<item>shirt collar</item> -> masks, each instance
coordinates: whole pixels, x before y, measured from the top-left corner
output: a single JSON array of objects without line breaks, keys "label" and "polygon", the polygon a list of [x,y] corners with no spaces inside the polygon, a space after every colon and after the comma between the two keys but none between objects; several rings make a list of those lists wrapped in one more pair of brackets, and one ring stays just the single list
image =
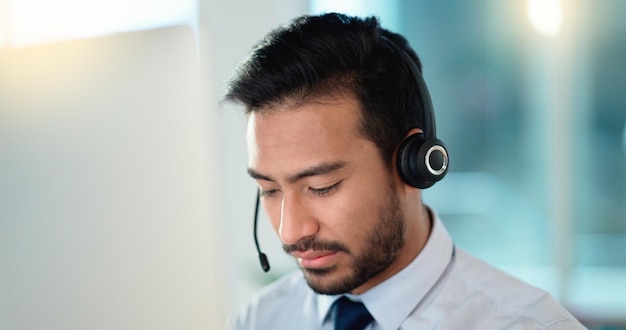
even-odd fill
[{"label": "shirt collar", "polygon": [[[433,226],[427,242],[422,250],[412,262],[399,272],[380,284],[361,295],[354,300],[361,300],[379,325],[384,329],[398,329],[402,323],[409,315],[428,292],[446,269],[450,261],[453,250],[452,240],[440,219],[434,211],[430,210],[433,218]],[[320,327],[327,320],[331,318],[330,311],[332,305],[341,295],[332,296],[324,295],[317,295],[318,313]],[[355,298],[352,294],[348,296]]]}]

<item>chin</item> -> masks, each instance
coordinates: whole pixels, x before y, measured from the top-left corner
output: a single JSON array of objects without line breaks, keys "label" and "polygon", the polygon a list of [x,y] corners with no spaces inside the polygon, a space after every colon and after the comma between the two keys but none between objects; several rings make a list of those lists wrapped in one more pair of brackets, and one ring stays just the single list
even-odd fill
[{"label": "chin", "polygon": [[335,267],[316,269],[302,269],[306,282],[313,291],[319,294],[330,295],[336,295],[350,292],[362,284],[356,282],[353,274],[347,274],[342,276],[338,273],[336,265]]}]

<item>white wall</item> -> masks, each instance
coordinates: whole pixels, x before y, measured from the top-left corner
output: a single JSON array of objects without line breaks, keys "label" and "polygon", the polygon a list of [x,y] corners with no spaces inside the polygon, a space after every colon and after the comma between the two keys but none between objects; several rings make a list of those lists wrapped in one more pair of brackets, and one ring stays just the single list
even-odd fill
[{"label": "white wall", "polygon": [[[227,276],[220,265],[221,205],[217,188],[214,143],[206,138],[213,124],[200,97],[195,37],[190,28],[164,29],[0,51],[0,329],[218,329],[223,327],[226,311],[218,291]],[[212,91],[202,91],[209,99]]]}]

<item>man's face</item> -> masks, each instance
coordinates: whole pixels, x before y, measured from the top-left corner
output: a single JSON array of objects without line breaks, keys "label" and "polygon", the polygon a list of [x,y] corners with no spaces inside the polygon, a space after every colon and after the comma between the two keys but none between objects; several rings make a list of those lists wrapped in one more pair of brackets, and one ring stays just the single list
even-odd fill
[{"label": "man's face", "polygon": [[393,261],[404,244],[405,222],[401,212],[393,173],[386,167],[375,144],[361,135],[358,130],[360,117],[359,105],[353,97],[345,96],[315,100],[291,109],[273,108],[263,112],[250,114],[247,131],[250,175],[257,180],[262,192],[262,201],[273,227],[281,239],[285,250],[296,259],[310,287],[319,293],[332,294],[365,291],[383,279],[377,279]]}]

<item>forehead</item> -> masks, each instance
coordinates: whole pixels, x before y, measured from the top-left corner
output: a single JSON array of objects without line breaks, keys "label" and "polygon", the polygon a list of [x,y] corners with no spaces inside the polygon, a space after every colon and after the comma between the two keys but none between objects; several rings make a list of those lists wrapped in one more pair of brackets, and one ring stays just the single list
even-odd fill
[{"label": "forehead", "polygon": [[295,105],[289,104],[264,109],[248,114],[247,138],[249,161],[249,167],[261,171],[281,171],[296,170],[300,167],[310,166],[318,162],[331,162],[343,160],[352,156],[354,146],[358,145],[358,141],[364,140],[360,130],[360,107],[355,98],[348,95],[319,98]]},{"label": "forehead", "polygon": [[319,97],[302,102],[285,102],[260,109],[249,114],[247,130],[248,138],[279,137],[281,133],[287,133],[298,128],[307,130],[331,130],[339,135],[344,134],[358,135],[361,118],[360,106],[357,100],[348,93],[336,96]]}]

